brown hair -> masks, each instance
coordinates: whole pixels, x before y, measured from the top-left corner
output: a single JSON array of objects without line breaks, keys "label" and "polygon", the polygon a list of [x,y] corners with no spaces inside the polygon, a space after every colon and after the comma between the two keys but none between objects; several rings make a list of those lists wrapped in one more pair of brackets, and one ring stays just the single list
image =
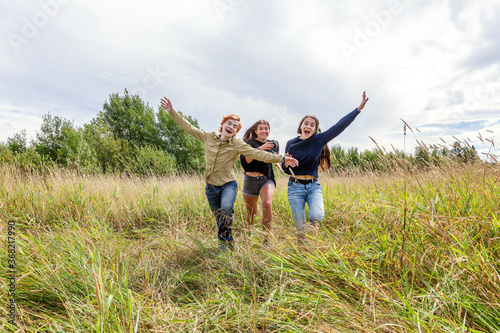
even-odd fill
[{"label": "brown hair", "polygon": [[[331,165],[331,153],[329,148],[328,145],[325,145],[322,150],[321,153],[319,168],[320,171],[325,171],[330,169]],[[305,115],[300,122],[297,130],[297,134],[302,134],[301,131],[301,126],[303,122],[304,122],[306,118],[310,118],[314,120],[316,123],[316,129],[314,134],[321,132],[321,130],[319,126],[319,120],[313,115]]]},{"label": "brown hair", "polygon": [[261,119],[254,123],[251,127],[246,130],[243,136],[243,141],[247,142],[246,141],[251,138],[256,138],[257,136],[255,133],[255,132],[260,124],[264,124],[268,126],[270,130],[270,124],[267,120],[263,120]]},{"label": "brown hair", "polygon": [[241,128],[242,127],[240,118],[239,116],[234,114],[229,114],[231,115],[223,116],[222,119],[221,126],[219,126],[218,128],[219,132],[222,132],[222,127],[220,127],[229,119],[235,120],[240,122],[239,124],[236,132],[240,132],[239,131]]}]

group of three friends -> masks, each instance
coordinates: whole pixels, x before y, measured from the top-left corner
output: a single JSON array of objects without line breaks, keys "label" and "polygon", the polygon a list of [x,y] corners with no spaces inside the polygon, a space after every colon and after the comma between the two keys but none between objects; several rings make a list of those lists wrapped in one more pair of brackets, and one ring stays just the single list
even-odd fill
[{"label": "group of three friends", "polygon": [[[165,98],[161,99],[161,105],[184,131],[204,143],[206,163],[204,177],[206,181],[205,190],[209,205],[216,219],[218,230],[219,249],[233,248],[232,222],[237,191],[236,177],[233,167],[239,156],[245,172],[243,195],[247,209],[247,223],[252,226],[257,207],[259,195],[262,202],[262,224],[265,231],[269,232],[271,228],[272,212],[272,200],[276,185],[272,163],[281,163],[280,169],[290,175],[288,183],[288,199],[294,218],[298,239],[301,240],[307,228],[305,212],[306,202],[309,209],[309,220],[312,226],[317,226],[324,217],[324,207],[321,187],[318,177],[318,170],[326,170],[330,168],[330,151],[327,144],[351,124],[364,107],[368,99],[363,91],[361,104],[327,130],[322,132],[317,118],[312,115],[305,115],[300,122],[297,131],[298,136],[287,142],[284,155],[279,155],[279,146],[277,141],[267,139],[270,131],[270,124],[264,120],[258,121],[246,131],[242,140],[235,137],[242,127],[240,117],[233,114],[223,117],[218,133],[204,131],[195,127],[174,109],[169,99]],[[265,246],[270,241],[265,237]]]}]

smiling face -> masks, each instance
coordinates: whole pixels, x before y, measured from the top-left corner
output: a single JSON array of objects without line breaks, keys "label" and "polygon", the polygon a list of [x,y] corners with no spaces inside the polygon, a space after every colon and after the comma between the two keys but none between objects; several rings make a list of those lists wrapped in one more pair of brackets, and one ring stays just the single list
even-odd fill
[{"label": "smiling face", "polygon": [[269,126],[266,124],[259,124],[256,130],[255,131],[256,138],[258,141],[265,142],[268,136],[269,136],[270,130]]},{"label": "smiling face", "polygon": [[227,119],[221,126],[221,137],[224,139],[228,139],[236,135],[241,126],[239,121],[234,119]]},{"label": "smiling face", "polygon": [[306,139],[310,138],[312,135],[316,133],[317,123],[317,122],[314,118],[310,117],[305,117],[302,121],[299,128],[300,130],[300,138],[305,140]]}]

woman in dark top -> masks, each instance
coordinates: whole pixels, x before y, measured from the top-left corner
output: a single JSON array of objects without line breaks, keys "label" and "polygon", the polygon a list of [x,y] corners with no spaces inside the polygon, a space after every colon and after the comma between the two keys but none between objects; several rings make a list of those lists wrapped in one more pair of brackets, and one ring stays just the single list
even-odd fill
[{"label": "woman in dark top", "polygon": [[[272,214],[272,201],[276,185],[272,164],[259,161],[240,155],[241,163],[245,172],[243,192],[243,196],[247,209],[247,213],[246,217],[249,228],[251,228],[254,222],[254,217],[258,210],[258,200],[260,195],[262,203],[262,225],[264,231],[269,232],[271,228]],[[267,140],[270,130],[269,122],[265,120],[259,120],[248,129],[245,133],[243,139],[246,143],[259,150],[267,151],[275,154],[279,154],[279,145],[277,141],[273,140]],[[269,241],[266,237],[263,244],[267,245]],[[277,165],[281,170],[281,165]]]},{"label": "woman in dark top", "polygon": [[301,242],[304,233],[307,229],[305,211],[305,203],[309,208],[309,219],[312,226],[317,227],[318,222],[322,221],[324,217],[324,210],[321,186],[318,179],[318,171],[319,167],[323,171],[330,168],[330,152],[327,144],[351,124],[363,108],[368,100],[364,91],[360,106],[345,116],[334,125],[324,132],[321,132],[318,119],[312,115],[306,115],[301,121],[297,130],[297,137],[288,141],[285,150],[287,156],[291,156],[299,161],[298,167],[287,168],[283,165],[285,173],[290,174],[288,185],[288,198],[294,219],[298,238]]}]

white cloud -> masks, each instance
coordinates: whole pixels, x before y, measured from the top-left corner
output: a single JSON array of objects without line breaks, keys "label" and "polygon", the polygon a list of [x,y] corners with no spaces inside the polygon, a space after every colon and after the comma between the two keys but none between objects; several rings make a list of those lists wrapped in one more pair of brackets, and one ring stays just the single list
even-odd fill
[{"label": "white cloud", "polygon": [[[110,94],[127,90],[139,94],[155,109],[163,95],[171,97],[175,106],[198,120],[203,129],[214,130],[223,114],[239,113],[246,127],[261,118],[271,120],[272,134],[285,145],[287,138],[293,137],[300,118],[307,113],[317,114],[324,129],[358,105],[363,89],[370,98],[366,108],[353,124],[332,143],[368,149],[374,147],[369,135],[385,146],[403,147],[403,119],[413,127],[427,128],[433,124],[471,122],[486,117],[499,119],[499,38],[496,29],[500,11],[500,4],[493,0],[477,3],[470,1],[364,1],[337,3],[321,0],[307,2],[226,0],[144,2],[32,0],[20,4],[0,3],[1,21],[0,83],[1,141],[23,129],[35,129],[41,122],[41,115],[48,112],[73,120],[79,126],[97,114]],[[45,10],[42,4],[52,4],[54,15],[15,52],[8,38],[9,33],[23,34],[23,25]],[[32,110],[23,122],[16,122],[16,112],[22,113]],[[437,127],[433,132],[446,131],[462,131],[452,127]],[[357,52],[346,54],[345,45],[351,45]]]}]

